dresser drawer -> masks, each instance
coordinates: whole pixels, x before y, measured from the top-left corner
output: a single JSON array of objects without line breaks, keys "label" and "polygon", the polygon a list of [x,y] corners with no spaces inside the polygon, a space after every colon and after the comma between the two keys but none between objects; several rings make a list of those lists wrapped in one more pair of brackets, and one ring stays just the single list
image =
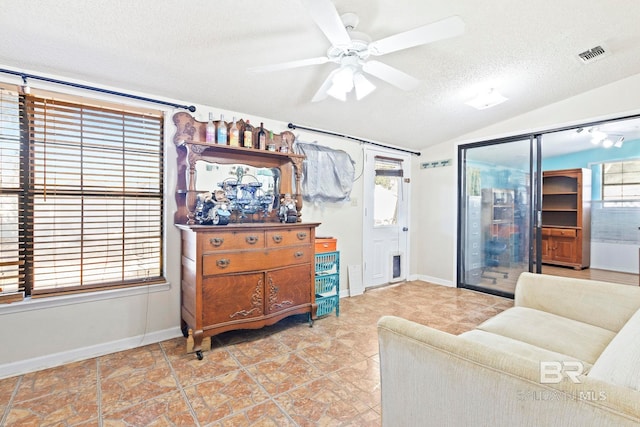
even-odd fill
[{"label": "dresser drawer", "polygon": [[219,251],[241,249],[263,248],[265,246],[264,239],[264,232],[260,230],[254,230],[256,231],[219,232],[205,233],[201,236],[201,243],[203,252]]},{"label": "dresser drawer", "polygon": [[296,229],[270,230],[266,232],[266,246],[270,248],[275,247],[280,247],[294,245],[306,244],[310,243],[311,234],[309,229],[301,229]]},{"label": "dresser drawer", "polygon": [[251,271],[264,270],[311,262],[312,250],[310,246],[302,247],[288,247],[279,249],[226,252],[211,253],[203,255],[202,269],[202,274],[206,276]]},{"label": "dresser drawer", "polygon": [[571,237],[576,237],[577,234],[575,229],[551,229],[551,234],[552,236]]}]

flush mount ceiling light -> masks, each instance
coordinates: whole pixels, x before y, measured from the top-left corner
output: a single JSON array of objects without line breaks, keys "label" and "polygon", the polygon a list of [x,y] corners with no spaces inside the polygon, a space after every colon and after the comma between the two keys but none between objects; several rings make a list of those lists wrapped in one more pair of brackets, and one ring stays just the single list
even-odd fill
[{"label": "flush mount ceiling light", "polygon": [[495,106],[504,102],[509,99],[505,97],[496,90],[492,88],[486,91],[479,93],[475,98],[471,100],[466,102],[466,104],[479,110],[486,109]]}]

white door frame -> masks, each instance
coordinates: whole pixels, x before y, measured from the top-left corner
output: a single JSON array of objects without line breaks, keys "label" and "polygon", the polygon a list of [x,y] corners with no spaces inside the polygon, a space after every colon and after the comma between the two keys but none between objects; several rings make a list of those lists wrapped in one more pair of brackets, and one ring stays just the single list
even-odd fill
[{"label": "white door frame", "polygon": [[[350,290],[350,296],[362,294],[367,287],[391,282],[392,255],[400,253],[401,268],[402,274],[405,279],[409,276],[408,268],[409,264],[410,234],[408,230],[410,219],[410,189],[409,185],[411,176],[411,154],[390,149],[365,147],[364,153],[363,194],[363,262],[362,283]],[[382,273],[387,279],[377,278],[375,282],[372,280],[374,263],[376,257],[381,258],[380,254],[376,254],[374,242],[376,230],[373,226],[374,183],[375,177],[375,156],[378,156],[401,160],[403,167],[403,174],[401,194],[403,194],[402,213],[398,218],[398,223],[395,227],[395,233],[399,237],[397,245],[392,248],[388,248],[386,253],[382,254],[383,264],[377,265],[378,269],[382,268]],[[385,231],[391,231],[388,227]]]}]

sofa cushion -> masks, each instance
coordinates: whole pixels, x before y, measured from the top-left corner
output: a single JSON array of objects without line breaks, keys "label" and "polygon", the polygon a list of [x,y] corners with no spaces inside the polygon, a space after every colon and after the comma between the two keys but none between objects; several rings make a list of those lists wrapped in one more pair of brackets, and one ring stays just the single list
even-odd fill
[{"label": "sofa cushion", "polygon": [[624,326],[602,353],[595,363],[589,377],[624,386],[640,391],[640,310],[638,310]]},{"label": "sofa cushion", "polygon": [[[585,279],[580,279],[523,272],[519,277],[516,285],[514,305],[535,309],[596,326],[615,332],[619,331],[633,314],[640,308],[640,287]],[[603,299],[607,300],[608,304],[603,304]]]},{"label": "sofa cushion", "polygon": [[588,363],[593,364],[616,334],[612,331],[549,313],[525,307],[513,307],[489,319],[477,327],[477,329],[514,339],[554,352],[569,356]]},{"label": "sofa cushion", "polygon": [[[579,361],[574,357],[555,352],[536,346],[524,342],[519,340],[477,329],[460,334],[459,337],[480,343],[499,351],[518,355],[531,360],[539,361]],[[580,360],[584,365],[584,374],[591,368],[591,364],[585,362]]]}]

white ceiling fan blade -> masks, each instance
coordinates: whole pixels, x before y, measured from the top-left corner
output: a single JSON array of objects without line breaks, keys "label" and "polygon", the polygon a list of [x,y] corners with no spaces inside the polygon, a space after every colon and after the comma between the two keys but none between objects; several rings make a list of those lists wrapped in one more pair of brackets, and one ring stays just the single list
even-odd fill
[{"label": "white ceiling fan blade", "polygon": [[420,80],[384,63],[373,60],[365,62],[362,68],[363,71],[388,83],[399,88],[407,91],[415,88],[419,85]]},{"label": "white ceiling fan blade", "polygon": [[445,19],[385,38],[373,42],[369,44],[369,52],[373,55],[377,56],[404,49],[460,35],[464,33],[465,25],[461,18],[457,16],[453,16]]},{"label": "white ceiling fan blade", "polygon": [[331,60],[327,57],[318,57],[314,58],[311,58],[275,64],[260,66],[251,67],[246,70],[254,73],[269,72],[302,67],[312,65],[316,65],[323,64]]},{"label": "white ceiling fan blade", "polygon": [[328,91],[331,87],[333,83],[332,79],[335,75],[340,69],[340,67],[330,73],[318,90],[315,94],[311,101],[314,102],[318,102],[326,99],[328,95]]},{"label": "white ceiling fan blade", "polygon": [[332,45],[337,47],[346,46],[351,43],[350,37],[333,3],[329,0],[302,0],[303,4],[309,12],[311,17],[325,35]]}]

